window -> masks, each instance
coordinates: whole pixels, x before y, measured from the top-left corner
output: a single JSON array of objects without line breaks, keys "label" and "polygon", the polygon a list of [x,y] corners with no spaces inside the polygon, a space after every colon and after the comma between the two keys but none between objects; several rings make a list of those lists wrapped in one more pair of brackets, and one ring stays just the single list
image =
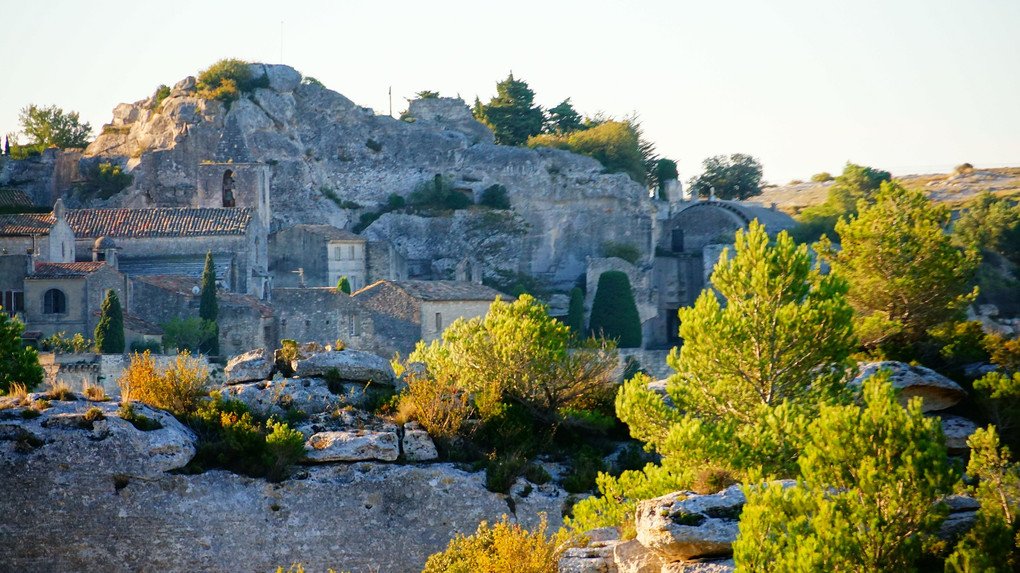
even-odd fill
[{"label": "window", "polygon": [[14,317],[19,312],[24,312],[24,295],[23,291],[10,290],[4,292],[2,300],[0,300],[4,310],[10,317]]},{"label": "window", "polygon": [[442,318],[441,313],[436,312],[438,313],[435,313],[435,329],[437,333],[441,332],[442,330]]},{"label": "window", "polygon": [[342,260],[342,251],[341,247],[335,245],[334,250],[334,260]]},{"label": "window", "polygon": [[45,292],[43,302],[43,314],[64,314],[67,312],[66,307],[66,298],[63,292],[57,289],[51,289]]},{"label": "window", "polygon": [[225,170],[222,181],[222,206],[226,208],[235,207],[235,198],[234,189],[235,181],[233,172],[230,170]]},{"label": "window", "polygon": [[352,244],[350,247],[349,245],[349,258],[354,260],[355,256],[355,248]]},{"label": "window", "polygon": [[355,337],[360,336],[361,332],[360,325],[360,317],[358,313],[354,313],[350,315],[350,336]]}]

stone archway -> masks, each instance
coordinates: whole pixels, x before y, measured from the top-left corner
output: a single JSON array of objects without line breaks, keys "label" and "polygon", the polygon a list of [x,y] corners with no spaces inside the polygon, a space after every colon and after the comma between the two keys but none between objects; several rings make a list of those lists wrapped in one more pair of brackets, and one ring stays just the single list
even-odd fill
[{"label": "stone archway", "polygon": [[222,207],[236,207],[235,189],[234,188],[235,183],[233,171],[228,169],[224,172],[222,180]]}]

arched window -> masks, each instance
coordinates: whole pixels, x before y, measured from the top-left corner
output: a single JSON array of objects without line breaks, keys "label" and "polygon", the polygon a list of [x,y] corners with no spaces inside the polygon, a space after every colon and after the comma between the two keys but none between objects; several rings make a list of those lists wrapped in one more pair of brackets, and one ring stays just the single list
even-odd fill
[{"label": "arched window", "polygon": [[234,173],[230,170],[226,170],[224,173],[222,183],[222,197],[223,207],[235,207],[234,182]]},{"label": "arched window", "polygon": [[66,298],[63,292],[57,289],[50,289],[44,293],[43,308],[43,314],[64,314],[67,312],[66,307]]}]

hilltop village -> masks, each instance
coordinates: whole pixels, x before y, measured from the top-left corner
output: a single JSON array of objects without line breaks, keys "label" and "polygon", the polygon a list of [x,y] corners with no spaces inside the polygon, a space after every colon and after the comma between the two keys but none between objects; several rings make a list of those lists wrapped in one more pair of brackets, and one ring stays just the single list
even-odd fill
[{"label": "hilltop village", "polygon": [[[4,164],[0,201],[11,210],[51,207],[53,211],[0,215],[0,284],[6,311],[26,324],[26,340],[37,342],[58,333],[91,337],[105,292],[114,289],[124,307],[128,343],[161,342],[161,323],[197,315],[199,282],[206,254],[211,252],[219,284],[219,352],[228,357],[256,348],[275,349],[282,338],[328,345],[342,338],[348,347],[387,357],[412,350],[417,340],[432,341],[457,318],[482,315],[490,302],[522,280],[537,284],[553,315],[564,316],[569,288],[582,286],[589,310],[601,272],[623,270],[631,281],[640,312],[645,350],[669,349],[676,343],[676,309],[693,303],[725,242],[756,218],[774,232],[794,226],[790,216],[760,204],[684,198],[676,181],[667,200],[652,196],[624,175],[604,175],[594,160],[553,149],[520,149],[493,145],[491,130],[473,119],[461,99],[439,98],[412,101],[404,121],[378,116],[311,82],[287,66],[257,66],[269,84],[229,107],[194,95],[194,77],[180,81],[156,107],[153,99],[118,106],[111,122],[84,152],[49,149],[36,158]],[[388,197],[408,195],[416,185],[437,175],[452,178],[454,190],[476,205],[487,187],[504,187],[510,203],[499,210],[480,205],[466,210],[440,214],[386,211]],[[76,191],[91,166],[110,161],[133,174],[133,183],[105,200]],[[354,233],[359,214],[383,212],[382,217]],[[335,289],[340,276],[349,278],[351,296]],[[630,260],[604,256],[624,246]]]}]

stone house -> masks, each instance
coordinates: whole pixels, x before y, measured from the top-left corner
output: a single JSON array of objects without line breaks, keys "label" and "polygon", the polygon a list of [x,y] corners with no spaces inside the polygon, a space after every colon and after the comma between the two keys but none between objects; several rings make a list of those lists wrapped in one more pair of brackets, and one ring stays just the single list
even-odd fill
[{"label": "stone house", "polygon": [[498,298],[508,300],[512,298],[489,287],[471,282],[449,281],[404,280],[400,281],[379,281],[354,293],[353,298],[372,310],[377,340],[387,350],[398,351],[404,354],[411,352],[419,339],[428,342],[441,338],[443,330],[459,318],[468,319],[485,315],[493,301]]},{"label": "stone house", "polygon": [[304,342],[316,342],[323,345],[334,344],[337,339],[343,340],[346,348],[377,353],[383,357],[392,355],[385,346],[376,342],[376,330],[372,311],[356,299],[331,287],[313,288],[275,288],[272,304],[276,314],[279,339],[291,339]]},{"label": "stone house", "polygon": [[131,303],[127,277],[104,262],[74,262],[70,263],[37,263],[33,271],[24,278],[24,315],[26,326],[44,338],[60,332],[68,334],[81,333],[87,338],[91,338],[100,316],[92,311],[100,308],[108,290],[115,290],[125,311]]},{"label": "stone house", "polygon": [[0,255],[32,255],[35,261],[57,263],[74,262],[75,236],[66,219],[66,210],[62,200],[57,199],[52,213],[29,213],[0,215]]},{"label": "stone house", "polygon": [[217,279],[228,290],[263,298],[269,297],[271,282],[267,267],[267,251],[265,230],[255,210],[247,208],[155,208],[151,209],[88,209],[68,210],[67,219],[75,240],[75,261],[90,261],[96,258],[96,243],[101,239],[114,240],[117,249],[118,269],[130,277],[166,275],[201,276],[206,254],[211,251],[217,267]]},{"label": "stone house", "polygon": [[407,264],[405,259],[390,243],[383,241],[369,241],[366,237],[329,225],[312,225],[298,224],[269,234],[269,271],[274,277],[274,284],[284,287],[335,287],[342,276],[346,276],[351,284],[352,292],[380,280],[400,280],[407,277]]}]

